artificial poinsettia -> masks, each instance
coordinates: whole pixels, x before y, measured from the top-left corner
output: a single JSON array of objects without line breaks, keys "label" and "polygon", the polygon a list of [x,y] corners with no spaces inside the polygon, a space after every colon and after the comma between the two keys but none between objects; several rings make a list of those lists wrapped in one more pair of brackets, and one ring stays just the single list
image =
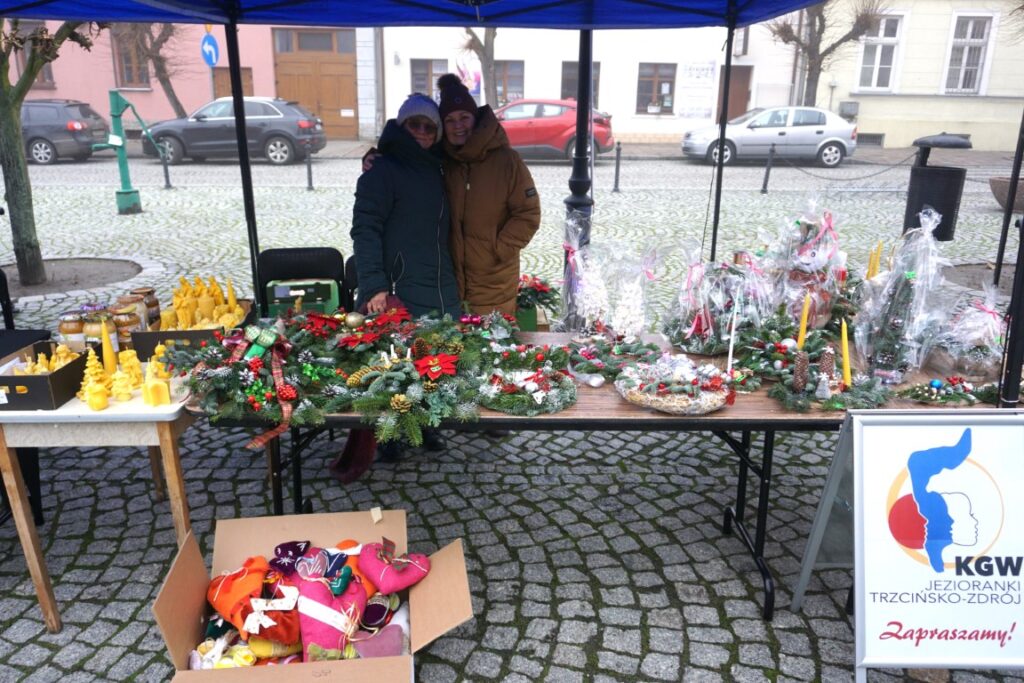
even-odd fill
[{"label": "artificial poinsettia", "polygon": [[363,344],[371,344],[381,337],[380,333],[365,331],[360,331],[341,338],[338,342],[338,347],[346,347],[352,349],[356,348]]},{"label": "artificial poinsettia", "polygon": [[456,365],[458,361],[458,356],[443,353],[435,355],[427,356],[414,361],[415,367],[421,376],[426,376],[435,381],[443,375],[455,375],[457,371]]},{"label": "artificial poinsettia", "polygon": [[407,309],[403,308],[392,308],[374,317],[368,324],[378,327],[385,327],[389,325],[396,325],[402,322],[409,321],[413,318]]},{"label": "artificial poinsettia", "polygon": [[308,331],[313,335],[319,337],[329,337],[341,324],[341,320],[330,316],[314,312],[309,312],[301,329]]}]

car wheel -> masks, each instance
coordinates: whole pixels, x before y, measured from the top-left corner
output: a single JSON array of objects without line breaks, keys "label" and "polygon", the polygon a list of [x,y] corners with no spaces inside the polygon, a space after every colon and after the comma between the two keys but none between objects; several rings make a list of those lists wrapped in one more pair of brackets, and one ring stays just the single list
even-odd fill
[{"label": "car wheel", "polygon": [[55,163],[58,157],[54,146],[48,141],[44,139],[34,139],[28,144],[29,156],[34,163],[44,165]]},{"label": "car wheel", "polygon": [[838,143],[834,143],[825,144],[819,151],[818,156],[818,160],[821,165],[828,168],[833,168],[839,166],[844,157],[844,148]]},{"label": "car wheel", "polygon": [[[572,163],[575,154],[576,138],[572,137],[568,142],[565,149],[565,158]],[[588,143],[586,152],[588,156],[592,156],[592,146]]]},{"label": "car wheel", "polygon": [[264,147],[264,155],[272,164],[279,165],[284,165],[293,162],[295,158],[295,153],[292,144],[286,139],[282,137],[274,137],[267,141]]},{"label": "car wheel", "polygon": [[[724,166],[730,165],[735,161],[736,151],[735,146],[731,141],[725,140],[724,153],[722,162]],[[717,140],[712,143],[707,153],[707,162],[713,164],[717,164],[719,153],[719,145]]]},{"label": "car wheel", "polygon": [[169,165],[175,165],[180,164],[184,156],[184,151],[182,143],[176,138],[170,136],[166,136],[157,139],[157,145],[164,150],[164,155]]}]

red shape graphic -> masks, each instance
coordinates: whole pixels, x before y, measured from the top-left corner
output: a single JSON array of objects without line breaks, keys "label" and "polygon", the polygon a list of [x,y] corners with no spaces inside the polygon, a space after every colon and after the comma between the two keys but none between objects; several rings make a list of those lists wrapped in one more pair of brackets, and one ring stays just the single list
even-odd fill
[{"label": "red shape graphic", "polygon": [[912,549],[920,549],[924,548],[926,520],[919,512],[916,502],[911,494],[907,494],[896,501],[890,510],[888,520],[890,531],[895,540],[905,547]]}]

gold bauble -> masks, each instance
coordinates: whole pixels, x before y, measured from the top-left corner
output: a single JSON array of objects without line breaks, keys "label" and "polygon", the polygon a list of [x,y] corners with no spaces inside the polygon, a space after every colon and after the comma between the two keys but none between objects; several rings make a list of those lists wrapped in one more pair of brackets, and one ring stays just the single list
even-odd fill
[{"label": "gold bauble", "polygon": [[356,312],[350,312],[345,315],[344,323],[349,329],[355,329],[362,325],[365,321],[365,317],[363,314]]}]

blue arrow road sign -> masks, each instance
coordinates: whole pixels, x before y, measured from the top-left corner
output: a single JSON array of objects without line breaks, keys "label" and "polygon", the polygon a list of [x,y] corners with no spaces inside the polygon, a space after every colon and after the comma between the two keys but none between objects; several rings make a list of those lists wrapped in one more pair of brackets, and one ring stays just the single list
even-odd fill
[{"label": "blue arrow road sign", "polygon": [[211,34],[207,33],[203,38],[201,42],[201,52],[203,60],[208,66],[213,67],[217,64],[219,57],[219,48],[215,37]]}]

